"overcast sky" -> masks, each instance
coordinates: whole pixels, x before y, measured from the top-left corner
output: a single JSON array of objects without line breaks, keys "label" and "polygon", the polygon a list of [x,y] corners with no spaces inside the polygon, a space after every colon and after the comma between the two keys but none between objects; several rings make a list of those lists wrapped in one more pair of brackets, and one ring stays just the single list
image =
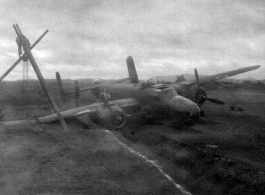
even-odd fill
[{"label": "overcast sky", "polygon": [[[126,59],[130,54],[134,59],[139,77],[142,79],[160,75],[175,75],[185,73],[193,73],[194,68],[198,68],[199,74],[213,74],[252,65],[260,64],[262,68],[236,77],[240,78],[251,77],[259,79],[265,79],[265,0],[259,0],[175,0],[111,0],[107,1],[101,0],[41,0],[0,0],[0,74],[4,73],[17,59],[17,46],[15,42],[16,34],[11,24],[18,23],[22,31],[32,43],[48,28],[49,32],[32,52],[45,78],[55,78],[55,72],[59,70],[62,78],[69,78],[73,79],[90,77],[97,78],[123,78],[128,76],[126,64]],[[5,80],[22,79],[22,62],[14,70]],[[30,68],[30,78],[36,78],[32,68]]]}]

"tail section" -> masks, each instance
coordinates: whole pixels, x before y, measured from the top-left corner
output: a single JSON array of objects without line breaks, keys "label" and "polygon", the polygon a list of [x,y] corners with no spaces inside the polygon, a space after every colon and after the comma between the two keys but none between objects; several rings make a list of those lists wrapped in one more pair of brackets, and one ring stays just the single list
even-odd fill
[{"label": "tail section", "polygon": [[126,60],[128,69],[129,76],[131,83],[138,83],[138,77],[135,66],[133,59],[130,55]]},{"label": "tail section", "polygon": [[56,72],[56,76],[58,87],[61,97],[62,101],[65,102],[66,102],[66,98],[64,90],[62,85],[61,78],[59,72]]}]

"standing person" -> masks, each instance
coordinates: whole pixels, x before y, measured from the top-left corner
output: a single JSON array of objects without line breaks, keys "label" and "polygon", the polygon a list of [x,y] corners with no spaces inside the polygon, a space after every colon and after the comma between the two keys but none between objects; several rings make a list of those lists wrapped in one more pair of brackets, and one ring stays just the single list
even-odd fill
[{"label": "standing person", "polygon": [[79,102],[78,101],[80,94],[80,90],[78,82],[79,81],[75,81],[75,103],[76,107],[79,107]]}]

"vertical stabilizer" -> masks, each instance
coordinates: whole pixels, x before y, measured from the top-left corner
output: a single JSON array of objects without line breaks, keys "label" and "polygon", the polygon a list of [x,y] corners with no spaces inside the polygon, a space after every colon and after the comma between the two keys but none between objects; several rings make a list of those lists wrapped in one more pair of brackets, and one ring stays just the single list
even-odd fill
[{"label": "vertical stabilizer", "polygon": [[135,66],[133,59],[130,55],[126,60],[128,69],[128,71],[131,83],[138,83],[138,77]]},{"label": "vertical stabilizer", "polygon": [[58,87],[62,101],[65,102],[66,102],[66,98],[64,90],[62,85],[61,78],[59,72],[56,72],[56,76]]}]

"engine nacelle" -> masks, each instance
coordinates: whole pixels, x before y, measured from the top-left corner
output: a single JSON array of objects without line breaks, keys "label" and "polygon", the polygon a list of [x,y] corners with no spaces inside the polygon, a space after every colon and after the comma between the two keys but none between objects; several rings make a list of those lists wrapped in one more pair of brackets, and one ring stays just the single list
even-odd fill
[{"label": "engine nacelle", "polygon": [[122,127],[123,127],[126,122],[126,115],[124,111],[120,107],[113,105],[115,106],[111,106],[113,113],[106,107],[103,106],[98,108],[96,114],[90,117],[90,120],[95,123],[101,126],[112,129],[118,129]]}]

